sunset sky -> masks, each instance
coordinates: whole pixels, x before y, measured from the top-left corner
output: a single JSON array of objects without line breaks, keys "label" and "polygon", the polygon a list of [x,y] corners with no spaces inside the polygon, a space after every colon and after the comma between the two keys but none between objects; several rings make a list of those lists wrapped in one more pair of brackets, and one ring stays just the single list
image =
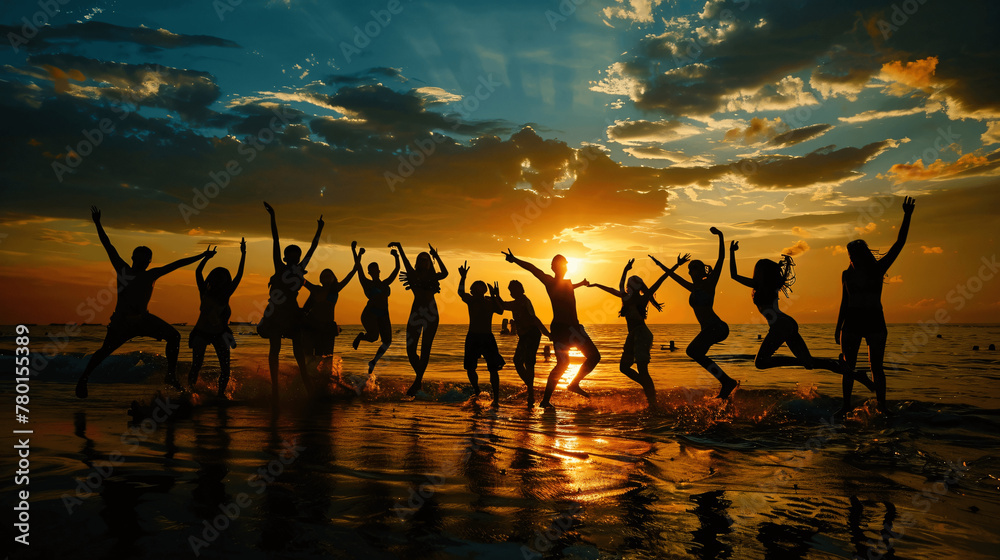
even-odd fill
[{"label": "sunset sky", "polygon": [[[445,324],[467,322],[466,308],[453,295],[461,263],[469,261],[472,279],[524,282],[543,320],[552,318],[542,286],[499,255],[507,248],[545,269],[556,252],[570,258],[572,278],[615,285],[629,257],[650,284],[657,278],[646,254],[671,262],[682,251],[714,264],[717,248],[711,225],[741,243],[740,271],[749,276],[756,259],[795,253],[798,281],[785,309],[802,323],[835,321],[848,241],[861,236],[874,248],[888,249],[896,237],[904,194],[918,200],[907,246],[890,272],[883,301],[889,323],[928,320],[942,307],[951,322],[996,322],[1000,314],[1000,279],[994,279],[1000,202],[1000,5],[994,1],[727,1],[591,0],[476,2],[273,0],[180,0],[165,2],[14,1],[0,6],[0,192],[0,285],[4,291],[0,322],[106,322],[114,305],[99,301],[115,278],[90,219],[90,205],[100,206],[111,240],[126,259],[137,244],[151,247],[155,266],[220,245],[209,266],[237,267],[241,235],[249,242],[247,274],[232,302],[234,321],[259,317],[271,268],[266,200],[275,207],[283,243],[307,245],[321,213],[327,225],[308,278],[329,267],[340,277],[352,267],[349,245],[355,239],[389,272],[388,241],[401,241],[412,259],[432,242],[451,271],[439,300]],[[172,322],[195,322],[198,310],[193,265],[159,280],[149,310]],[[715,308],[731,324],[758,320],[747,289],[728,279],[728,261]],[[694,322],[685,291],[669,280],[657,295],[666,310],[650,314],[650,322]],[[618,322],[616,301],[592,288],[578,293],[583,323]],[[355,324],[364,301],[357,282],[341,295],[337,321]],[[404,323],[412,297],[397,283],[391,301],[394,322]]]}]

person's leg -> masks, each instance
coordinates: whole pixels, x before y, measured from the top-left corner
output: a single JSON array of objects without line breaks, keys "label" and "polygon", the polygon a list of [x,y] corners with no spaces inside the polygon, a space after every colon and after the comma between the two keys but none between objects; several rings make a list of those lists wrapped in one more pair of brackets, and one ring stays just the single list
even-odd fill
[{"label": "person's leg", "polygon": [[313,394],[313,385],[309,374],[306,359],[304,344],[300,333],[292,338],[292,343],[293,355],[297,363],[307,394]]},{"label": "person's leg", "polygon": [[638,372],[638,379],[636,379],[642,387],[647,400],[648,406],[651,408],[655,408],[657,403],[656,400],[656,391],[648,369],[648,362],[636,363],[636,365]]},{"label": "person's leg", "polygon": [[151,314],[146,314],[141,320],[137,326],[133,336],[150,336],[166,342],[167,371],[165,377],[165,383],[179,390],[183,389],[176,376],[176,368],[179,355],[180,342],[181,338],[180,333],[172,326],[161,318]]},{"label": "person's leg", "polygon": [[801,365],[798,360],[792,357],[784,356],[774,356],[775,352],[786,342],[786,337],[787,333],[781,332],[775,328],[771,328],[765,336],[755,357],[754,364],[757,369],[766,369],[775,367],[795,365]]},{"label": "person's leg", "polygon": [[428,366],[433,342],[439,325],[438,320],[428,320],[424,328],[422,337],[419,364],[421,379]]},{"label": "person's leg", "polygon": [[527,389],[528,400],[529,406],[533,406],[534,402],[533,385],[533,371],[529,371],[527,355],[529,351],[528,347],[532,341],[526,337],[519,337],[518,342],[513,357],[514,367],[520,379],[524,382]]},{"label": "person's leg", "polygon": [[226,340],[220,338],[213,341],[212,343],[215,349],[220,365],[220,373],[218,381],[217,395],[221,398],[225,396],[230,376],[230,346]]},{"label": "person's leg", "polygon": [[880,412],[887,414],[888,412],[886,401],[886,381],[884,369],[884,359],[886,344],[886,338],[879,336],[867,339],[868,345],[869,360],[877,403],[877,407]]},{"label": "person's leg", "polygon": [[362,312],[360,319],[364,330],[358,333],[352,345],[355,350],[358,348],[360,341],[374,342],[379,339],[378,328],[378,316],[367,307],[365,307]]},{"label": "person's leg", "polygon": [[281,344],[281,336],[276,336],[269,339],[269,350],[268,363],[272,386],[272,390],[273,402],[277,407],[279,394],[279,359]]},{"label": "person's leg", "polygon": [[87,384],[91,373],[95,370],[98,365],[129,339],[124,335],[114,331],[109,327],[107,335],[102,345],[91,357],[83,373],[79,379],[75,391],[77,398],[86,398],[88,394]]},{"label": "person's leg", "polygon": [[525,371],[525,377],[527,385],[527,392],[528,406],[533,407],[535,403],[535,394],[534,387],[535,367],[537,359],[537,354],[541,339],[541,333],[540,331],[530,337],[525,345],[522,360]]},{"label": "person's leg", "polygon": [[192,360],[188,378],[188,382],[192,392],[199,376],[198,375],[203,364],[205,354],[207,346],[207,341],[200,336],[196,336],[190,341],[190,345],[192,353]]},{"label": "person's leg", "polygon": [[639,375],[632,367],[635,362],[635,337],[634,333],[629,332],[622,348],[622,353],[620,359],[619,368],[622,373],[635,382],[640,383]]},{"label": "person's leg", "polygon": [[491,406],[495,407],[499,407],[499,371],[494,368],[489,370],[491,386],[492,400]]},{"label": "person's leg", "polygon": [[464,344],[464,354],[463,361],[464,368],[467,372],[469,380],[473,390],[473,395],[478,395],[480,391],[478,380],[478,376],[476,372],[479,356],[478,346],[473,333],[467,333]]},{"label": "person's leg", "polygon": [[415,374],[415,379],[413,383],[407,391],[407,396],[414,396],[421,388],[423,372],[420,368],[420,356],[417,349],[424,326],[422,319],[416,317],[415,312],[411,312],[411,316],[406,329],[406,350],[408,359]]},{"label": "person's leg", "polygon": [[851,331],[841,331],[841,347],[843,359],[842,368],[842,372],[843,376],[842,381],[843,403],[841,408],[835,413],[835,417],[841,417],[852,409],[851,400],[855,375],[855,368],[860,347],[861,341],[861,334]]},{"label": "person's leg", "polygon": [[378,317],[378,334],[381,339],[381,343],[374,357],[369,363],[369,374],[372,373],[378,361],[387,350],[392,342],[392,332],[390,320],[388,314]]},{"label": "person's leg", "polygon": [[499,389],[500,385],[499,376],[499,370],[505,365],[505,361],[499,351],[495,336],[491,333],[482,336],[482,352],[487,364],[487,367],[490,374],[490,379],[493,399],[492,406],[499,407]]},{"label": "person's leg", "polygon": [[574,344],[581,352],[584,355],[585,359],[574,379],[567,385],[567,390],[574,392],[589,398],[590,395],[579,386],[580,382],[594,369],[599,362],[601,358],[600,352],[587,333],[582,325],[578,325],[573,329],[574,335]]},{"label": "person's leg", "polygon": [[545,408],[551,407],[550,398],[559,380],[563,375],[567,369],[569,364],[569,356],[570,346],[568,341],[562,338],[553,341],[554,352],[556,357],[556,364],[553,368],[548,377],[542,399],[538,406]]},{"label": "person's leg", "polygon": [[700,365],[721,383],[720,392],[716,398],[727,398],[739,384],[729,376],[711,359],[707,357],[707,352],[712,345],[725,339],[728,335],[728,327],[714,332],[701,331],[686,348],[687,355]]}]

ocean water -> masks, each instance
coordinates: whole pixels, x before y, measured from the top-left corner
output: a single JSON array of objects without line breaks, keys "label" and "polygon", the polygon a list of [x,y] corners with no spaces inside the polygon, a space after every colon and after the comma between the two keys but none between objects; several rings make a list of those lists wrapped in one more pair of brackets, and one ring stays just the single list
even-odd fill
[{"label": "ocean water", "polygon": [[[357,327],[346,326],[338,344],[331,398],[307,399],[287,345],[283,349],[282,394],[278,410],[272,407],[266,361],[267,342],[240,326],[228,402],[211,399],[219,369],[210,351],[195,395],[183,395],[163,388],[163,344],[145,339],[127,344],[92,375],[88,400],[75,399],[72,386],[105,329],[87,326],[67,338],[61,326],[31,326],[32,348],[44,354],[45,367],[31,380],[31,547],[14,544],[11,558],[140,558],[209,557],[274,558],[996,558],[1000,544],[1000,355],[987,346],[1000,343],[1000,327],[989,325],[891,325],[887,360],[890,417],[877,414],[863,387],[855,387],[856,411],[842,424],[830,424],[830,414],[840,406],[840,378],[830,372],[788,368],[756,370],[751,362],[765,325],[733,325],[730,338],[710,353],[742,386],[728,403],[713,398],[719,385],[682,352],[698,329],[691,325],[653,325],[655,344],[650,368],[662,408],[647,412],[640,388],[617,371],[623,325],[588,326],[604,360],[583,384],[592,399],[556,391],[555,412],[526,408],[524,387],[510,365],[501,371],[501,408],[489,409],[487,396],[472,397],[461,360],[465,326],[441,326],[421,394],[413,401],[403,397],[413,375],[405,356],[403,327],[394,330],[395,342],[371,378],[365,375],[375,344],[349,349]],[[831,325],[800,326],[814,356],[836,357]],[[2,455],[4,507],[14,507],[16,459],[9,450]],[[3,371],[14,370],[12,327],[0,327]],[[15,391],[10,374],[0,382],[0,397],[13,408]],[[517,339],[498,335],[502,354],[509,360]],[[551,365],[540,357],[535,378],[539,391]],[[182,344],[179,376],[186,377],[190,353]],[[11,543],[16,530],[8,522],[4,535]],[[660,349],[674,340],[679,350]]]}]

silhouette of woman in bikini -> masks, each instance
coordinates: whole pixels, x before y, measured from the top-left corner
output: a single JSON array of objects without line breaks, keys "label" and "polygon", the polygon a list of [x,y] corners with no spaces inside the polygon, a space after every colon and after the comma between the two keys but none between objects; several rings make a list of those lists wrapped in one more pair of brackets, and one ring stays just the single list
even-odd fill
[{"label": "silhouette of woman in bikini", "polygon": [[187,382],[193,391],[200,370],[203,364],[207,345],[211,344],[215,349],[220,365],[217,394],[219,398],[224,398],[230,375],[230,348],[236,348],[235,338],[228,324],[231,314],[229,300],[237,288],[243,275],[246,256],[246,239],[240,239],[241,258],[235,278],[231,277],[227,269],[220,267],[213,269],[206,279],[203,275],[205,265],[215,255],[214,251],[204,257],[196,269],[196,281],[200,297],[200,312],[199,317],[189,336],[189,346],[192,350],[192,362]]},{"label": "silhouette of woman in bikini", "polygon": [[[794,262],[789,255],[784,255],[781,263],[768,259],[761,259],[756,262],[752,278],[748,278],[740,275],[735,257],[739,247],[738,241],[732,241],[730,245],[730,272],[733,279],[745,286],[752,288],[752,301],[769,325],[769,330],[762,342],[754,362],[756,368],[761,369],[785,366],[800,366],[807,369],[824,368],[834,372],[839,372],[843,369],[838,361],[830,358],[813,358],[799,332],[797,321],[779,309],[779,294],[783,293],[787,296],[790,291],[790,287],[795,281]],[[785,343],[795,357],[773,355]],[[861,377],[858,381],[867,382],[866,378]]]},{"label": "silhouette of woman in bikini", "polygon": [[274,209],[265,201],[264,206],[270,216],[273,245],[272,258],[275,271],[269,281],[269,301],[262,318],[258,324],[257,331],[261,337],[269,339],[270,345],[268,361],[275,405],[278,401],[279,390],[278,379],[281,338],[291,338],[294,355],[307,392],[312,392],[312,384],[307,374],[304,343],[301,334],[303,315],[297,301],[297,294],[303,286],[307,266],[317,246],[324,225],[322,214],[318,220],[317,230],[309,249],[303,259],[300,247],[296,245],[288,245],[284,251],[284,261],[281,257],[280,243]]},{"label": "silhouette of woman in bikini", "polygon": [[[658,311],[662,311],[662,305],[654,299],[655,293],[668,276],[664,272],[651,287],[647,287],[641,277],[635,275],[627,277],[634,263],[634,259],[630,259],[623,268],[618,290],[593,282],[589,286],[599,288],[621,299],[622,305],[619,316],[626,318],[628,334],[622,350],[619,370],[642,387],[650,408],[656,407],[656,394],[654,385],[648,370],[653,342],[653,335],[646,323],[649,303]],[[690,255],[679,256],[673,270],[689,260]]]},{"label": "silhouette of woman in bikini", "polygon": [[[388,247],[395,247],[401,259],[404,269],[400,276],[405,288],[413,293],[413,300],[406,329],[406,347],[408,359],[416,375],[415,381],[407,391],[407,395],[414,396],[420,390],[424,374],[428,366],[431,348],[439,323],[439,314],[434,296],[441,291],[440,282],[448,276],[448,272],[437,251],[428,243],[429,251],[419,253],[413,267],[407,258],[400,243],[392,242]],[[435,260],[440,271],[434,269]]]},{"label": "silhouette of woman in bikini", "polygon": [[914,198],[906,196],[902,205],[904,215],[896,241],[885,255],[878,259],[863,239],[848,242],[847,249],[852,264],[842,274],[842,299],[834,337],[841,346],[844,359],[843,396],[845,401],[836,416],[841,418],[853,409],[851,401],[857,359],[862,337],[867,342],[870,366],[874,383],[878,410],[884,414],[888,413],[886,402],[886,381],[883,366],[887,336],[887,329],[881,299],[884,278],[905,244],[915,203]]},{"label": "silhouette of woman in bikini", "polygon": [[391,253],[395,260],[395,268],[388,278],[381,280],[379,267],[376,262],[371,262],[367,267],[370,278],[366,277],[361,267],[361,257],[364,253],[364,249],[356,250],[356,242],[352,242],[352,246],[358,277],[368,301],[361,315],[361,321],[364,331],[358,333],[353,342],[353,348],[357,349],[361,341],[374,342],[381,339],[381,343],[369,365],[368,374],[372,373],[378,361],[392,343],[392,333],[388,305],[391,284],[396,278],[400,270],[400,259],[397,250],[393,249]]},{"label": "silhouette of woman in bikini", "polygon": [[721,382],[721,387],[717,398],[726,399],[740,384],[730,377],[711,359],[706,356],[711,346],[725,340],[729,333],[729,326],[713,311],[715,293],[725,256],[724,235],[714,226],[709,231],[719,237],[719,256],[714,268],[706,265],[700,260],[689,261],[690,283],[651,256],[655,263],[690,293],[689,302],[702,329],[686,348],[686,354]]}]

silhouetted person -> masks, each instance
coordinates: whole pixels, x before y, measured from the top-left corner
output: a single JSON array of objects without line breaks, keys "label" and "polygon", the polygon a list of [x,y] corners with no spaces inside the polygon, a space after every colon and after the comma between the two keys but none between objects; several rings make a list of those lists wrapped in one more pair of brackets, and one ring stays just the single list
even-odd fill
[{"label": "silhouetted person", "polygon": [[[626,278],[634,263],[634,259],[630,259],[624,267],[617,290],[600,284],[593,283],[589,286],[599,288],[621,299],[622,305],[619,316],[626,318],[628,334],[622,350],[620,362],[620,371],[628,377],[641,385],[650,408],[656,407],[656,394],[654,384],[648,370],[653,342],[653,335],[646,323],[649,303],[658,311],[662,311],[662,305],[655,300],[655,292],[667,277],[665,272],[649,288],[640,277],[635,275]],[[689,256],[679,257],[672,271],[688,260]],[[637,369],[631,369],[634,363]]]},{"label": "silhouetted person", "polygon": [[864,240],[858,239],[846,244],[851,263],[842,275],[842,299],[835,332],[835,340],[841,345],[844,361],[843,395],[844,403],[835,416],[842,417],[852,409],[851,398],[855,377],[854,370],[862,338],[866,339],[878,410],[887,414],[886,399],[886,383],[883,365],[887,335],[887,329],[881,301],[883,282],[888,270],[898,256],[905,243],[916,201],[911,197],[904,197],[903,207],[904,215],[896,241],[885,255],[878,259]]},{"label": "silhouetted person", "polygon": [[332,364],[335,342],[335,338],[339,335],[340,329],[335,320],[335,308],[341,291],[350,283],[357,271],[353,266],[343,281],[339,281],[331,269],[324,269],[320,274],[320,285],[314,284],[306,280],[304,284],[309,293],[307,300],[303,307],[305,315],[305,336],[312,355],[319,358],[321,362],[320,371],[328,374],[332,373]]},{"label": "silhouetted person", "polygon": [[[448,272],[437,251],[428,243],[429,251],[419,253],[412,267],[399,242],[392,242],[389,247],[397,247],[404,269],[400,276],[405,288],[413,293],[413,300],[406,328],[406,344],[407,356],[416,376],[415,381],[407,391],[407,395],[414,396],[420,390],[424,374],[428,366],[431,349],[439,323],[440,318],[434,295],[441,291],[440,282],[448,276]],[[437,262],[440,271],[435,270],[433,261]]]},{"label": "silhouetted person", "polygon": [[317,231],[304,258],[298,245],[290,245],[285,248],[282,261],[279,237],[274,210],[268,203],[264,202],[264,206],[269,214],[273,244],[272,256],[274,273],[269,280],[269,300],[263,316],[257,326],[257,331],[260,336],[269,340],[270,344],[268,361],[275,406],[278,402],[279,388],[278,380],[279,368],[279,357],[282,338],[290,338],[292,342],[293,354],[295,358],[307,392],[312,392],[312,384],[307,373],[305,357],[305,346],[302,336],[303,313],[297,302],[298,293],[304,285],[304,278],[308,264],[318,244],[324,222],[321,215],[317,223]]},{"label": "silhouetted person", "polygon": [[523,285],[517,280],[511,280],[508,287],[513,300],[509,301],[499,300],[504,310],[511,311],[514,318],[508,323],[515,326],[518,340],[513,358],[515,369],[527,388],[528,407],[533,407],[535,403],[534,392],[534,369],[537,359],[537,354],[542,334],[551,338],[551,334],[534,312],[532,302],[526,297]]},{"label": "silhouetted person", "polygon": [[378,361],[392,343],[392,333],[388,305],[391,284],[395,279],[400,270],[400,259],[397,250],[393,249],[391,253],[395,260],[395,268],[388,278],[381,280],[379,267],[376,262],[371,262],[367,267],[370,278],[366,277],[361,267],[360,257],[364,254],[364,249],[356,250],[356,242],[352,242],[356,270],[365,295],[369,299],[361,315],[361,321],[364,331],[358,333],[353,343],[353,348],[357,349],[361,341],[374,342],[381,339],[381,343],[369,365],[368,374],[372,373]]},{"label": "silhouetted person", "polygon": [[110,319],[106,336],[102,346],[92,356],[79,380],[75,390],[77,397],[85,399],[88,395],[88,380],[90,375],[99,364],[124,343],[137,336],[147,336],[166,341],[167,370],[165,382],[180,390],[180,385],[176,377],[176,367],[180,344],[180,333],[166,322],[147,311],[155,281],[166,274],[195,262],[209,254],[210,249],[198,255],[180,259],[162,267],[148,269],[153,252],[145,246],[136,247],[133,252],[131,265],[125,262],[111,243],[101,223],[101,211],[95,206],[91,206],[92,218],[96,226],[99,238],[115,270],[118,296],[115,309]]},{"label": "silhouetted person", "polygon": [[553,317],[550,330],[555,350],[557,362],[549,376],[540,406],[551,407],[550,399],[558,381],[565,372],[569,364],[569,352],[571,347],[577,347],[584,356],[585,360],[574,379],[568,385],[566,389],[589,398],[589,394],[578,385],[596,367],[601,357],[599,351],[577,318],[576,302],[574,290],[579,287],[589,285],[586,279],[576,284],[565,278],[567,270],[567,259],[561,255],[554,256],[551,263],[554,276],[546,274],[532,264],[516,258],[508,248],[508,253],[503,253],[507,261],[514,263],[533,274],[545,287],[551,301],[553,312]]},{"label": "silhouetted person", "polygon": [[[464,288],[469,269],[467,262],[459,268],[460,277],[458,293],[463,302],[467,303],[469,314],[469,327],[464,346],[464,364],[475,396],[480,393],[477,373],[478,361],[481,356],[485,359],[490,376],[493,407],[499,407],[499,370],[504,366],[505,362],[499,351],[492,329],[492,315],[504,313],[497,285],[489,286],[481,280],[472,283],[469,294]],[[484,295],[490,290],[490,298]]]},{"label": "silhouetted person", "polygon": [[215,254],[214,250],[202,259],[196,270],[196,281],[200,298],[200,312],[199,317],[189,336],[189,346],[192,350],[192,361],[188,379],[189,386],[194,389],[208,344],[214,347],[220,366],[217,394],[219,398],[224,397],[230,376],[230,348],[236,348],[235,339],[229,325],[231,313],[229,301],[242,279],[246,257],[246,239],[240,239],[241,258],[236,276],[232,277],[227,269],[219,267],[212,270],[207,278],[203,277],[204,266]]},{"label": "silhouetted person", "polygon": [[715,293],[725,256],[724,236],[720,230],[712,226],[709,231],[719,237],[719,256],[714,268],[705,264],[699,260],[690,261],[689,268],[691,283],[685,280],[651,256],[655,263],[690,293],[689,302],[699,322],[701,330],[686,348],[686,354],[713,375],[722,384],[717,398],[727,398],[740,383],[730,377],[711,359],[706,356],[711,346],[725,340],[729,333],[729,327],[713,310]]},{"label": "silhouetted person", "polygon": [[505,335],[510,334],[509,321],[506,317],[502,320],[500,334]]},{"label": "silhouetted person", "polygon": [[[730,272],[733,279],[745,286],[752,288],[752,301],[769,325],[769,331],[763,339],[754,362],[756,368],[761,369],[785,366],[800,366],[810,370],[816,367],[824,368],[834,372],[839,372],[843,369],[838,360],[812,357],[799,331],[797,322],[779,309],[779,294],[783,292],[787,296],[795,279],[793,259],[788,255],[784,255],[781,263],[766,259],[761,259],[756,262],[752,279],[739,275],[735,255],[739,248],[738,241],[732,241],[730,245]],[[773,355],[785,343],[795,357]],[[872,382],[859,374],[857,379],[873,390]]]}]

